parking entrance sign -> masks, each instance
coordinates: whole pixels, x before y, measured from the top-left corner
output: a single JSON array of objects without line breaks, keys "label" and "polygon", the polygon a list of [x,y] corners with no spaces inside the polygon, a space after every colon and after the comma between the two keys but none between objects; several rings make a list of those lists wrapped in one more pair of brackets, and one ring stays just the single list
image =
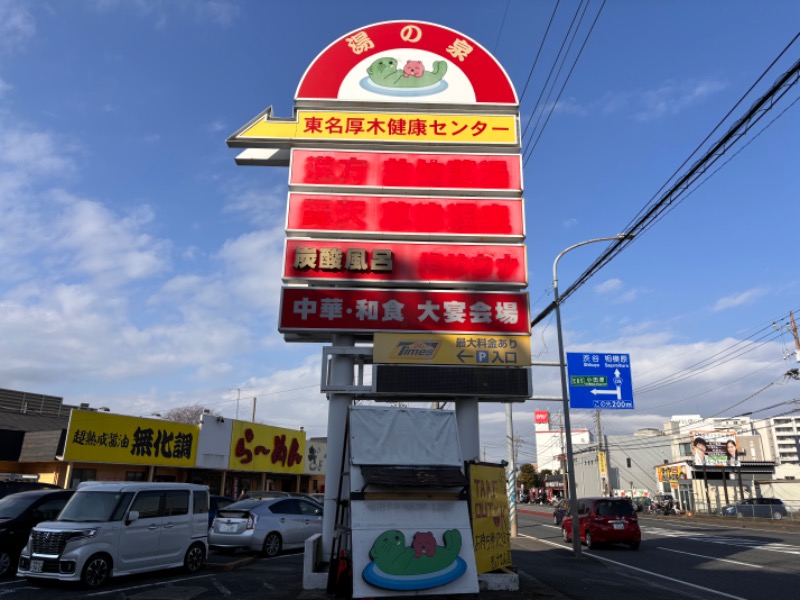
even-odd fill
[{"label": "parking entrance sign", "polygon": [[630,360],[629,354],[593,353],[567,353],[567,366],[570,402],[570,408],[579,409],[597,409],[630,410],[634,409]]}]

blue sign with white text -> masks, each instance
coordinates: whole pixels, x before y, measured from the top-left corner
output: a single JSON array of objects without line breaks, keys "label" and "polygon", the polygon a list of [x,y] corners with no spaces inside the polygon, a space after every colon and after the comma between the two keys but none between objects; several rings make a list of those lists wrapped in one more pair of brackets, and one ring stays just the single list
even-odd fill
[{"label": "blue sign with white text", "polygon": [[567,368],[570,403],[570,408],[579,409],[599,409],[630,410],[634,409],[630,360],[629,354],[593,353],[567,353]]}]

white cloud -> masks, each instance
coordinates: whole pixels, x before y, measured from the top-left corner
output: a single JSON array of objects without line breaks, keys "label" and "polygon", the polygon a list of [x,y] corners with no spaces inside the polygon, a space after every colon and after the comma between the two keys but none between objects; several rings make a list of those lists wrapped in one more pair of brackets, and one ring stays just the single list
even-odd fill
[{"label": "white cloud", "polygon": [[6,93],[7,94],[14,87],[7,83],[1,78],[0,79],[0,99],[2,99]]},{"label": "white cloud", "polygon": [[75,197],[63,191],[55,191],[52,196],[61,207],[61,213],[55,217],[54,228],[54,247],[70,252],[70,261],[67,268],[103,279],[103,285],[150,277],[166,270],[169,265],[170,244],[166,241],[154,239],[142,230],[155,218],[149,206],[142,206],[128,215],[119,217],[98,202]]},{"label": "white cloud", "polygon": [[286,191],[285,182],[270,187],[253,189],[234,184],[231,192],[226,199],[225,212],[238,213],[246,217],[249,222],[257,226],[271,228],[279,226],[283,228],[285,219],[286,203]]},{"label": "white cloud", "polygon": [[714,304],[713,311],[719,311],[744,305],[750,304],[755,300],[766,295],[767,291],[762,288],[754,288],[749,290],[721,298]]},{"label": "white cloud", "polygon": [[595,286],[594,289],[597,293],[602,294],[606,294],[618,291],[621,289],[623,284],[621,280],[617,278],[613,278],[605,281]]},{"label": "white cloud", "polygon": [[578,224],[578,220],[574,218],[570,218],[562,222],[562,227],[566,229],[570,229]]},{"label": "white cloud", "polygon": [[654,120],[666,116],[675,116],[687,108],[726,88],[727,84],[717,80],[692,80],[682,81],[668,80],[655,89],[644,91],[640,98],[645,107],[634,114],[634,119],[643,122]]},{"label": "white cloud", "polygon": [[0,0],[0,51],[14,52],[22,49],[27,42],[36,33],[36,23],[24,2],[15,0]]}]

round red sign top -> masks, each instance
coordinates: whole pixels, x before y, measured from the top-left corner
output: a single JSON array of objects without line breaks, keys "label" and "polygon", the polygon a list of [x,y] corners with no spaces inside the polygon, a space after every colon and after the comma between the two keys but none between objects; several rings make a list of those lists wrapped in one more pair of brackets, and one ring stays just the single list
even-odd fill
[{"label": "round red sign top", "polygon": [[346,34],[324,49],[307,69],[298,87],[295,100],[334,100],[368,102],[380,102],[518,105],[517,95],[507,73],[492,55],[478,43],[457,31],[435,24],[412,21],[394,21],[370,25]]}]

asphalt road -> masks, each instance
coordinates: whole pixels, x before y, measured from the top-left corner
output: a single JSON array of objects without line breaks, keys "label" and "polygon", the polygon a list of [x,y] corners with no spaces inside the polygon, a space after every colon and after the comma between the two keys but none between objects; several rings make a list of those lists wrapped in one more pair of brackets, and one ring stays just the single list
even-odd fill
[{"label": "asphalt road", "polygon": [[[520,590],[516,592],[482,592],[478,600],[596,600],[600,598],[619,600],[649,600],[714,599],[750,600],[795,598],[800,577],[800,526],[730,522],[663,517],[642,517],[643,542],[639,551],[633,551],[624,546],[612,546],[590,551],[584,549],[584,558],[574,559],[571,547],[561,540],[560,528],[552,525],[552,516],[544,512],[540,515],[519,513],[519,536],[512,541],[512,556],[520,577]],[[87,591],[73,585],[32,583],[20,578],[0,580],[0,599],[5,600],[84,600],[189,600],[193,599],[270,600],[312,600],[328,598],[323,591],[302,591],[302,552],[295,552],[268,559],[244,552],[228,558],[211,553],[208,568],[192,576],[177,570],[113,579],[100,589]],[[451,600],[451,597],[429,596],[438,600]]]}]

